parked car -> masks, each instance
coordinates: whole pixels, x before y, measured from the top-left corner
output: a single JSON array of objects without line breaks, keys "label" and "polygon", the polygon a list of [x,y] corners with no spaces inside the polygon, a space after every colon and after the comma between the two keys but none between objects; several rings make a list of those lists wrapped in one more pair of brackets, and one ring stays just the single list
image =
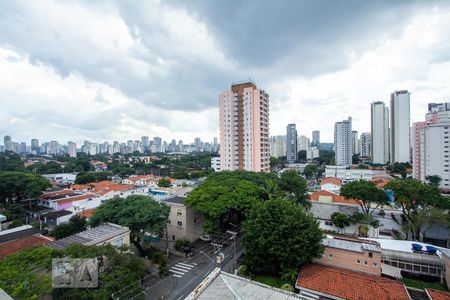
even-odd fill
[{"label": "parked car", "polygon": [[200,239],[203,241],[208,242],[212,241],[212,239],[211,235],[207,234],[200,236]]}]

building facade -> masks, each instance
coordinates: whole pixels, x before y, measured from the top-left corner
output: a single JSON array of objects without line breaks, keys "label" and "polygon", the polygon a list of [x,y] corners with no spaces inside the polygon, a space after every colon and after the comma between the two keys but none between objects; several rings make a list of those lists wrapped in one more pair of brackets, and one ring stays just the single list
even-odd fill
[{"label": "building facade", "polygon": [[371,129],[372,151],[372,162],[376,164],[386,164],[389,160],[389,111],[384,102],[378,101],[371,104]]},{"label": "building facade", "polygon": [[390,107],[391,113],[390,132],[391,132],[390,136],[391,140],[390,145],[390,163],[401,162],[410,162],[410,93],[406,90],[402,90],[400,91],[396,91],[391,94],[391,100]]},{"label": "building facade", "polygon": [[319,147],[320,143],[320,131],[316,130],[312,132],[312,142],[311,146],[315,147]]},{"label": "building facade", "polygon": [[372,155],[372,146],[371,133],[362,133],[360,137],[361,149],[361,156],[366,157],[371,157]]},{"label": "building facade", "polygon": [[439,176],[441,179],[440,188],[446,191],[450,191],[450,170],[449,166],[450,144],[450,103],[443,103],[439,104],[433,103],[429,105],[429,110],[426,115],[426,121],[422,122],[417,122],[413,124],[413,178],[423,181],[426,181],[427,176]]},{"label": "building facade", "polygon": [[297,159],[297,134],[296,125],[294,124],[289,124],[287,125],[286,142],[286,158],[288,163],[294,163]]},{"label": "building facade", "polygon": [[264,90],[258,89],[256,85],[252,82],[244,82],[232,85],[230,90],[224,92],[219,96],[220,112],[220,144],[221,170],[243,170],[261,172],[269,172],[270,168],[269,163],[270,156],[269,133],[269,96]]},{"label": "building facade", "polygon": [[349,116],[348,119],[335,123],[334,134],[335,159],[336,165],[352,165],[352,151],[353,145],[352,147],[353,142],[352,137],[352,120]]}]

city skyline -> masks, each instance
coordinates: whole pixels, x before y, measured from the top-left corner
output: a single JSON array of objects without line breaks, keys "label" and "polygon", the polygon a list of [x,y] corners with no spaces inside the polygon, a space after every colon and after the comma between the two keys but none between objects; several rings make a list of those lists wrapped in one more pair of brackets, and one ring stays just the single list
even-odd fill
[{"label": "city skyline", "polygon": [[[136,3],[133,7],[124,7],[114,2],[98,3],[45,1],[41,3],[12,2],[0,5],[0,15],[6,24],[0,30],[0,136],[8,135],[27,141],[32,138],[81,141],[124,140],[144,135],[191,140],[198,136],[208,140],[220,134],[217,119],[219,93],[232,82],[250,77],[271,95],[271,136],[283,134],[287,123],[296,123],[298,135],[309,135],[314,130],[320,130],[322,142],[333,142],[333,123],[352,115],[353,127],[360,132],[370,132],[370,104],[375,101],[388,102],[391,91],[407,89],[411,92],[411,123],[422,120],[427,103],[449,101],[450,89],[446,81],[450,74],[448,54],[450,26],[450,4],[443,2],[405,2],[393,4],[389,1],[373,3],[328,3],[325,10],[323,3],[292,3],[281,8],[270,2],[251,3],[247,2],[212,4],[205,2],[182,4],[175,2]],[[259,27],[257,17],[262,11],[272,14],[268,26]],[[327,23],[316,23],[326,17]],[[244,10],[249,17],[241,17]],[[229,26],[231,19],[236,26]]]}]

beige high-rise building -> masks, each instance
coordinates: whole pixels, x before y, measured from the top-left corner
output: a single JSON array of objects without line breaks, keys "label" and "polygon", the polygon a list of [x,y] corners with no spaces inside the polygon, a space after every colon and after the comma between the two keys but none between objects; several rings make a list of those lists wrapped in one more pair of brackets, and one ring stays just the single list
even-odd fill
[{"label": "beige high-rise building", "polygon": [[230,90],[225,91],[219,96],[220,108],[220,148],[221,170],[243,170],[261,172],[269,172],[270,168],[269,164],[270,156],[269,133],[269,96],[264,90],[258,89],[254,82],[241,82],[232,85]]}]

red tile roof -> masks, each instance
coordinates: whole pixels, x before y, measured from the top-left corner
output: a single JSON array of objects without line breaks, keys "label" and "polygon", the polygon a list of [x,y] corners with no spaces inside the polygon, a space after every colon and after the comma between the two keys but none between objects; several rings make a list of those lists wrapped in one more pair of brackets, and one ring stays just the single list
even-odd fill
[{"label": "red tile roof", "polygon": [[140,175],[138,176],[133,176],[126,179],[133,182],[135,182],[142,179],[151,179],[155,177],[152,175]]},{"label": "red tile roof", "polygon": [[319,201],[321,195],[322,196],[327,196],[332,197],[332,201],[333,203],[337,203],[353,205],[358,205],[358,203],[354,200],[352,199],[348,200],[344,198],[345,197],[339,195],[325,190],[320,190],[322,191],[317,191],[310,194],[310,200],[315,201]]},{"label": "red tile roof", "polygon": [[334,184],[338,186],[341,186],[342,184],[341,180],[338,179],[334,177],[328,177],[324,179],[320,182],[320,186],[321,185],[328,183]]},{"label": "red tile roof", "polygon": [[96,209],[94,208],[90,209],[84,210],[78,213],[78,215],[79,215],[86,218],[90,218],[92,216],[93,212]]},{"label": "red tile roof", "polygon": [[62,190],[50,192],[43,193],[40,197],[42,199],[47,199],[56,196],[61,195],[72,194],[73,192],[74,191],[69,189],[65,189],[63,190]]},{"label": "red tile roof", "polygon": [[71,184],[70,189],[75,190],[82,190],[89,189],[92,187],[89,185],[83,185],[73,184],[75,185],[72,185]]},{"label": "red tile roof", "polygon": [[88,185],[91,185],[95,187],[102,186],[104,186],[116,184],[118,183],[113,181],[108,180],[104,180],[104,181],[88,183]]},{"label": "red tile roof", "polygon": [[33,236],[27,236],[11,241],[0,244],[0,260],[11,254],[15,253],[24,249],[32,246],[43,245],[49,243],[55,239],[50,237],[46,237],[39,235],[35,235]]},{"label": "red tile roof", "polygon": [[115,183],[117,184],[112,185],[95,187],[92,191],[94,193],[98,195],[104,195],[111,192],[117,191],[121,191],[130,189],[134,188],[134,185],[132,184],[119,184]]},{"label": "red tile roof", "polygon": [[382,188],[390,182],[391,180],[384,178],[377,178],[370,180],[377,186],[375,187]]},{"label": "red tile roof", "polygon": [[308,264],[300,269],[298,280],[296,286],[315,291],[329,295],[350,300],[359,300],[363,299],[368,300],[409,300],[410,298],[405,287],[401,282],[373,275],[331,267],[315,264]]},{"label": "red tile roof", "polygon": [[426,289],[427,294],[430,296],[431,300],[449,300],[450,298],[450,293],[448,292],[441,291],[433,289]]}]

